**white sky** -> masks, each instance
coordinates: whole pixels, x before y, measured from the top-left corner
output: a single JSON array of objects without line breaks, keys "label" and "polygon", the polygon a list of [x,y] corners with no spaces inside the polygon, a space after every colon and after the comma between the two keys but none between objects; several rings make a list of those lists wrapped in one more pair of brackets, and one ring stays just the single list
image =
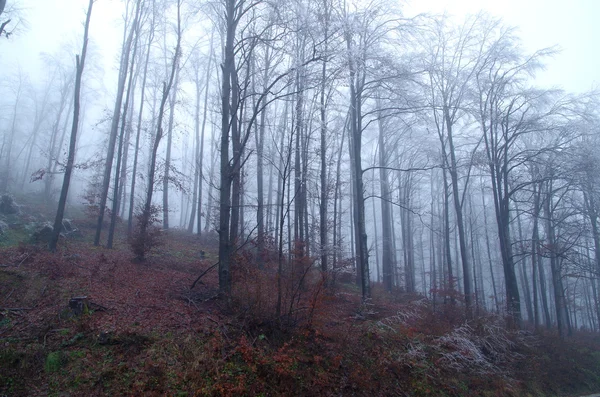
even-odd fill
[{"label": "white sky", "polygon": [[584,92],[600,85],[600,0],[409,0],[409,6],[405,9],[411,13],[426,12],[441,13],[445,11],[453,15],[475,14],[481,10],[487,11],[491,14],[502,18],[506,24],[518,27],[523,44],[530,52],[555,45],[562,49],[561,53],[547,63],[547,70],[539,74],[538,84],[548,87],[557,86],[571,92]]},{"label": "white sky", "polygon": [[[441,13],[445,11],[458,16],[483,10],[503,18],[507,24],[519,27],[520,35],[526,48],[531,51],[557,44],[563,51],[547,64],[547,70],[539,75],[538,81],[539,85],[560,87],[572,92],[582,92],[598,86],[600,82],[600,0],[408,0],[408,5],[403,7],[408,15],[422,12]],[[81,31],[87,0],[20,0],[28,8],[27,15],[29,29],[12,38],[0,41],[0,68],[5,70],[20,65],[34,75],[41,73],[38,60],[40,52],[52,52],[67,40],[73,41]],[[121,39],[117,21],[121,19],[119,0],[97,0],[94,8],[91,37],[96,48],[102,55],[103,68],[109,76],[116,65],[115,58]]]}]

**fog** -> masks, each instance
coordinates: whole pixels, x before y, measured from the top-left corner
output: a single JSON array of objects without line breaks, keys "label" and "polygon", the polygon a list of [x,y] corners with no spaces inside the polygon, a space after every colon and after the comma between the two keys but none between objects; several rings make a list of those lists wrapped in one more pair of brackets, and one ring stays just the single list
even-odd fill
[{"label": "fog", "polygon": [[[349,258],[366,297],[372,281],[432,296],[443,287],[464,294],[466,302],[561,328],[574,323],[591,329],[600,327],[600,313],[592,313],[600,269],[596,209],[595,154],[586,150],[598,143],[597,87],[600,80],[600,53],[596,49],[600,31],[598,1],[463,1],[445,0],[352,2],[320,1],[233,2],[235,22],[223,19],[222,3],[185,0],[96,0],[91,17],[87,57],[82,75],[81,112],[67,211],[83,204],[99,217],[95,244],[112,246],[114,217],[105,243],[107,218],[112,211],[128,224],[127,235],[156,223],[166,230],[176,228],[196,234],[220,232],[220,266],[226,267],[239,241],[254,240],[261,251],[267,238],[282,257],[304,249],[326,270]],[[0,41],[1,193],[39,197],[51,206],[58,200],[64,178],[74,108],[75,56],[80,54],[88,0],[29,1],[8,5],[0,21],[12,19]],[[530,268],[523,265],[540,240],[551,253]],[[554,310],[542,320],[538,304]],[[553,287],[538,290],[537,282],[546,282]],[[135,214],[146,220],[135,226]],[[537,266],[548,269],[542,277]]]}]

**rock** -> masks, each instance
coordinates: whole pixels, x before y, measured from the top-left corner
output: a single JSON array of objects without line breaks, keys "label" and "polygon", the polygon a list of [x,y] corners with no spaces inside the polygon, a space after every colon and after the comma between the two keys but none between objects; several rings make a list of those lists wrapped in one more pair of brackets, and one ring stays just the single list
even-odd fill
[{"label": "rock", "polygon": [[9,229],[9,225],[3,221],[0,220],[0,236],[6,235],[5,234],[8,230]]},{"label": "rock", "polygon": [[71,220],[65,219],[64,218],[61,233],[63,235],[66,237],[71,238],[79,238],[83,237],[81,230],[80,230],[74,226]]},{"label": "rock", "polygon": [[62,223],[62,232],[70,233],[70,232],[74,231],[74,229],[70,220],[66,219],[64,219]]},{"label": "rock", "polygon": [[53,229],[52,225],[49,224],[49,223],[45,223],[41,228],[39,228],[33,233],[31,238],[34,243],[48,243],[50,240],[52,235]]},{"label": "rock", "polygon": [[0,213],[8,215],[19,214],[20,210],[19,205],[15,202],[13,197],[9,194],[5,194],[0,197]]}]

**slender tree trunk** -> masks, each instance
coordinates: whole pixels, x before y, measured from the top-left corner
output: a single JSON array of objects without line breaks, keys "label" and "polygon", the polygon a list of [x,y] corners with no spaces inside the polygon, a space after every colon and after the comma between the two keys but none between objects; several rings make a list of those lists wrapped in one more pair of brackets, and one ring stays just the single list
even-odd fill
[{"label": "slender tree trunk", "polygon": [[[344,141],[346,134],[342,132],[341,137],[341,141],[338,148],[336,171],[336,176],[334,188],[334,195],[333,206],[334,210],[333,219],[333,248],[332,269],[335,270],[338,264],[337,260],[341,255],[341,245],[339,240],[341,235],[341,223],[338,219],[341,214],[341,200],[342,202],[341,193],[341,162],[344,145]],[[339,210],[338,207],[338,200],[339,202]]]},{"label": "slender tree trunk", "polygon": [[119,136],[119,140],[117,154],[117,161],[115,173],[115,178],[113,192],[113,201],[107,243],[107,248],[113,248],[113,243],[115,230],[117,219],[117,215],[119,211],[120,187],[120,183],[125,181],[120,181],[120,172],[123,155],[124,145],[124,138],[126,127],[126,122],[130,105],[131,93],[133,85],[134,75],[133,73],[138,45],[139,32],[136,29],[134,46],[132,60],[130,63],[129,78],[129,82],[126,93],[122,116],[121,129]]},{"label": "slender tree trunk", "polygon": [[21,103],[21,98],[23,87],[23,78],[19,71],[19,81],[15,101],[13,107],[11,126],[11,130],[9,134],[7,134],[8,140],[5,144],[3,140],[2,158],[5,159],[2,172],[0,175],[0,192],[7,192],[9,187],[11,184],[11,171],[13,163],[12,155],[12,151],[14,144],[14,138],[16,133],[17,123],[17,117],[19,113]]},{"label": "slender tree trunk", "polygon": [[[327,117],[326,89],[327,87],[327,64],[328,60],[325,58],[322,63],[321,72],[320,113],[320,173],[320,195],[319,218],[320,250],[321,264],[321,271],[328,272],[328,215],[329,187],[327,181],[327,161],[326,157],[327,151],[327,136],[328,132]],[[326,55],[328,51],[329,25],[329,17],[328,0],[323,0],[324,24],[324,51]]]},{"label": "slender tree trunk", "polygon": [[[382,241],[382,279],[384,288],[391,293],[393,286],[393,270],[396,265],[396,260],[392,242],[392,228],[391,199],[389,179],[388,162],[388,156],[385,139],[385,132],[383,116],[381,113],[378,119],[378,126],[379,132],[378,137],[379,159],[379,174],[381,197],[380,201],[381,203]],[[381,107],[379,103],[377,107]]]},{"label": "slender tree trunk", "polygon": [[549,253],[554,294],[554,301],[556,313],[557,324],[560,337],[564,338],[568,335],[570,335],[569,322],[566,299],[564,293],[565,290],[563,284],[559,261],[556,250],[557,249],[553,217],[552,185],[551,181],[546,184],[546,198],[544,202],[544,215],[546,219],[546,232],[548,243],[550,249]]},{"label": "slender tree trunk", "polygon": [[[446,120],[446,128],[448,140],[450,159],[450,168],[449,172],[451,177],[453,198],[455,212],[458,231],[458,235],[463,275],[463,287],[465,298],[466,313],[470,315],[472,298],[472,281],[471,270],[467,250],[462,208],[462,202],[460,198],[456,157],[453,139],[453,124],[450,118],[449,109],[444,108],[444,116]],[[465,185],[462,189],[468,189]]]},{"label": "slender tree trunk", "polygon": [[[197,232],[200,236],[202,232],[201,221],[202,214],[203,186],[204,174],[203,170],[204,154],[205,132],[208,113],[209,84],[212,72],[212,65],[214,53],[214,30],[211,34],[209,58],[206,73],[204,100],[203,115],[202,124],[200,132],[200,142],[199,153],[197,153],[196,162],[197,160],[196,169],[198,174],[197,183]],[[190,218],[190,234],[193,230],[193,219],[194,213]],[[197,113],[199,109],[199,105],[197,102]],[[197,91],[199,94],[199,88],[197,85]],[[195,134],[198,134],[197,129]]]},{"label": "slender tree trunk", "polygon": [[533,301],[534,321],[535,330],[538,330],[540,325],[540,318],[538,298],[538,258],[537,258],[540,245],[539,238],[539,225],[540,203],[540,195],[541,193],[537,183],[533,183],[533,198],[534,202],[532,215],[533,219],[531,254],[532,274]]},{"label": "slender tree trunk", "polygon": [[181,42],[182,38],[181,25],[181,4],[183,0],[177,0],[177,40],[168,82],[163,82],[163,91],[159,108],[155,136],[151,154],[146,198],[142,215],[142,219],[140,223],[140,233],[145,239],[147,229],[150,225],[150,219],[152,212],[152,202],[155,180],[156,164],[158,153],[159,144],[164,134],[162,126],[163,122],[166,103],[169,97],[170,91],[173,86],[179,58],[181,53]]},{"label": "slender tree trunk", "polygon": [[430,258],[431,280],[430,282],[434,312],[435,312],[435,306],[436,308],[438,287],[437,280],[436,250],[435,239],[436,235],[435,226],[435,215],[436,217],[434,202],[435,202],[434,183],[434,173],[432,170],[430,180],[431,201],[430,210]]},{"label": "slender tree trunk", "polygon": [[135,200],[135,196],[137,173],[138,160],[142,125],[146,86],[148,71],[148,67],[150,55],[151,47],[154,37],[154,23],[155,25],[154,17],[152,17],[151,24],[149,28],[148,41],[146,52],[142,82],[140,104],[138,115],[136,135],[134,154],[130,193],[130,198],[128,220],[128,236],[131,237],[133,229],[133,217]]},{"label": "slender tree trunk", "polygon": [[[201,205],[198,205],[198,188],[202,183],[199,175],[202,164],[200,157],[200,111],[201,89],[198,64],[194,66],[194,74],[195,94],[196,100],[194,112],[194,127],[195,131],[194,138],[194,173],[193,182],[192,205],[191,212],[187,228],[188,233],[192,234],[194,230],[194,223],[196,220],[197,205],[198,207],[198,212],[201,213]],[[198,235],[201,235],[200,216],[198,219]],[[205,83],[208,88],[208,79]]]},{"label": "slender tree trunk", "polygon": [[[237,106],[232,106],[232,95],[233,76],[236,72],[235,67],[235,61],[234,42],[237,24],[236,14],[236,0],[225,0],[225,36],[224,59],[222,66],[221,109],[221,132],[220,155],[220,179],[219,202],[219,289],[222,294],[229,295],[231,288],[231,266],[232,244],[230,231],[231,205],[231,186],[233,179],[233,170],[231,169],[229,144],[231,127],[237,125],[237,120],[233,116],[238,111]],[[231,136],[232,140],[236,137]]]},{"label": "slender tree trunk", "polygon": [[[267,107],[264,107],[261,112],[259,124],[257,128],[256,140],[257,160],[257,235],[258,261],[259,268],[263,268],[265,251],[265,222],[264,199],[264,139],[266,128]],[[270,70],[270,56],[269,46],[265,50],[263,72],[263,92],[268,89],[268,82]],[[265,101],[268,99],[265,96]]]},{"label": "slender tree trunk", "polygon": [[57,244],[62,227],[63,220],[71,176],[74,164],[77,137],[79,122],[81,85],[87,50],[89,28],[94,0],[89,0],[84,31],[83,45],[82,49],[81,58],[76,55],[76,76],[74,100],[74,110],[69,149],[63,182],[51,238],[49,242],[49,249],[54,252],[56,250]]},{"label": "slender tree trunk", "polygon": [[450,237],[449,203],[450,197],[447,179],[446,169],[444,167],[443,172],[444,200],[444,245],[445,249],[444,254],[446,261],[447,275],[448,283],[446,295],[450,294],[450,299],[453,304],[455,300],[454,293],[455,292],[451,250]]},{"label": "slender tree trunk", "polygon": [[[372,210],[374,226],[374,239],[372,244],[372,248],[375,252],[375,262],[376,278],[377,282],[381,282],[381,277],[379,269],[380,269],[380,262],[378,242],[379,241],[378,232],[377,217],[375,199],[374,200],[375,194],[375,188],[373,187],[372,197],[373,195],[372,204]],[[375,180],[375,169],[373,169],[373,180]]]},{"label": "slender tree trunk", "polygon": [[[525,262],[525,252],[522,248],[520,253],[523,260],[519,260],[519,264],[518,264],[521,280],[523,286],[525,305],[526,303],[526,309],[529,321],[533,321],[534,314],[533,313],[533,303],[531,299],[531,295],[529,282],[524,264]],[[522,229],[521,217],[519,213],[518,205],[515,202],[515,208],[517,216],[517,225],[519,236],[519,246],[523,247],[525,241]]]},{"label": "slender tree trunk", "polygon": [[216,142],[212,142],[213,150],[211,150],[211,164],[209,172],[209,187],[206,207],[205,214],[205,218],[204,233],[208,232],[210,227],[210,223],[213,219],[212,215],[213,207],[213,188],[215,177],[216,151]]},{"label": "slender tree trunk", "polygon": [[170,174],[171,160],[172,146],[174,122],[174,115],[177,98],[179,79],[180,68],[178,64],[175,70],[175,76],[169,102],[170,103],[168,127],[167,138],[166,156],[165,161],[163,181],[163,228],[168,231],[169,228],[169,190]]},{"label": "slender tree trunk", "polygon": [[119,123],[123,98],[124,93],[130,54],[134,33],[137,29],[138,22],[142,0],[137,0],[136,7],[135,16],[127,38],[124,42],[121,57],[117,94],[114,107],[111,128],[108,145],[107,154],[104,170],[102,188],[100,195],[99,212],[94,241],[95,246],[99,246],[103,224],[105,210],[107,203],[111,175]]}]

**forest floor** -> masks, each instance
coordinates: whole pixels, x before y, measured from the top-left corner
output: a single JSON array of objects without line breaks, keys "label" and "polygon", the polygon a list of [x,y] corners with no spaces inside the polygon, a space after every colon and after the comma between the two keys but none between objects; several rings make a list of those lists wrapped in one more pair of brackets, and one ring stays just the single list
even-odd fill
[{"label": "forest floor", "polygon": [[[500,317],[488,314],[466,321],[457,306],[432,303],[418,296],[385,293],[376,284],[371,302],[362,305],[359,292],[353,284],[328,281],[327,288],[317,272],[311,270],[291,299],[290,310],[276,318],[273,313],[274,279],[248,269],[252,261],[250,256],[242,257],[247,263],[234,273],[234,291],[229,301],[216,297],[218,283],[216,270],[209,271],[192,291],[191,283],[215,262],[213,242],[177,231],[166,233],[164,244],[143,262],[136,262],[124,242],[109,250],[89,243],[94,230],[82,228],[82,238],[61,240],[59,252],[49,253],[44,246],[12,241],[0,244],[0,396],[42,395],[69,396],[120,395],[237,396],[576,396],[600,391],[600,335],[580,332],[563,342],[554,334],[506,330]],[[81,306],[69,308],[71,298],[80,298]]]}]

